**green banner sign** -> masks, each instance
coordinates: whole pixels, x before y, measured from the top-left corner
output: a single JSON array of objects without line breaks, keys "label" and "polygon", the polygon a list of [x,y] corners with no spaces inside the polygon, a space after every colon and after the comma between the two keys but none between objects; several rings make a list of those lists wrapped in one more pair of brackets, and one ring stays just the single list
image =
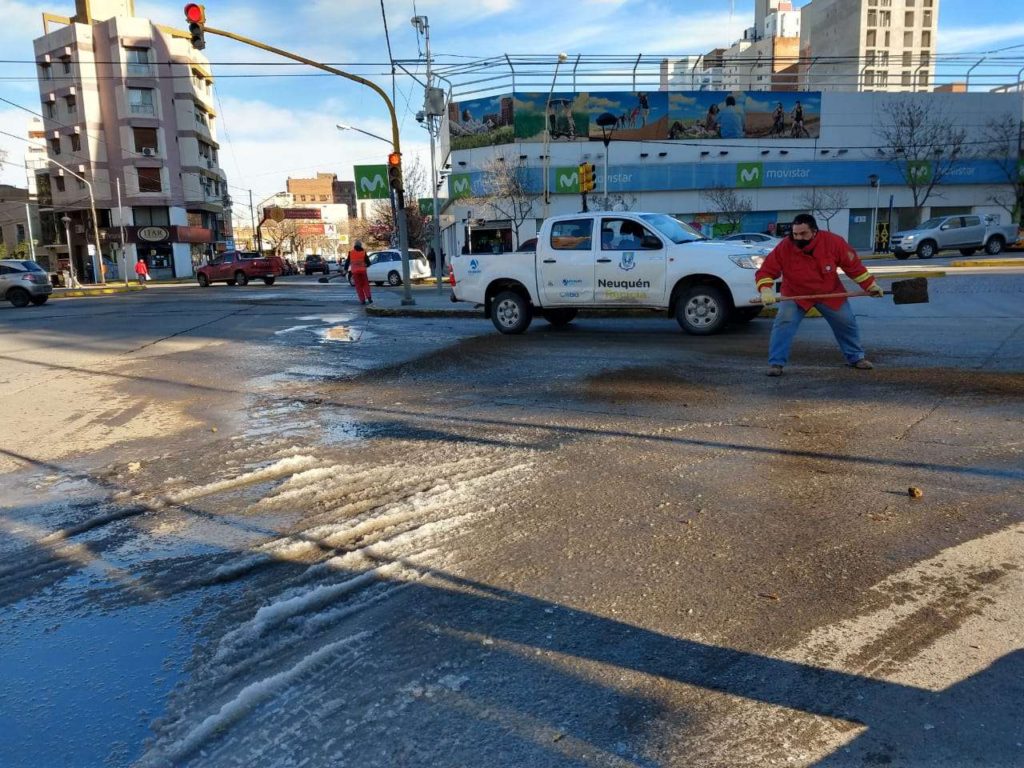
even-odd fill
[{"label": "green banner sign", "polygon": [[764,180],[763,162],[741,162],[737,163],[736,174],[736,186],[739,188],[759,188],[763,186]]},{"label": "green banner sign", "polygon": [[354,166],[354,173],[356,192],[357,197],[362,200],[379,199],[388,199],[390,195],[387,168],[385,164],[376,165]]},{"label": "green banner sign", "polygon": [[570,167],[557,167],[554,169],[555,177],[555,184],[554,193],[559,194],[580,193],[580,187],[579,170],[578,166],[572,166]]},{"label": "green banner sign", "polygon": [[931,182],[933,173],[933,168],[930,161],[908,161],[907,166],[907,172],[908,182],[912,184],[927,184]]},{"label": "green banner sign", "polygon": [[451,199],[460,199],[472,197],[472,192],[471,179],[469,174],[452,174],[449,178],[449,192]]},{"label": "green banner sign", "polygon": [[[418,198],[418,205],[420,214],[424,216],[433,216],[433,198]],[[438,200],[438,211],[440,212],[443,208],[446,201],[440,198]]]}]

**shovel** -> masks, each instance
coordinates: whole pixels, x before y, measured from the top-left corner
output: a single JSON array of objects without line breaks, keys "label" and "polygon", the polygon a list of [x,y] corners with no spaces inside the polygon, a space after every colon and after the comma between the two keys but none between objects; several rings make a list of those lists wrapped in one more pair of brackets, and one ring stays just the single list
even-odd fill
[{"label": "shovel", "polygon": [[[904,280],[892,282],[891,290],[884,291],[885,295],[891,295],[895,305],[929,303],[927,278],[921,277]],[[776,301],[815,300],[837,298],[851,298],[871,296],[871,294],[861,291],[812,295],[792,296],[778,296]],[[752,298],[749,303],[759,305],[763,303],[760,298]]]}]

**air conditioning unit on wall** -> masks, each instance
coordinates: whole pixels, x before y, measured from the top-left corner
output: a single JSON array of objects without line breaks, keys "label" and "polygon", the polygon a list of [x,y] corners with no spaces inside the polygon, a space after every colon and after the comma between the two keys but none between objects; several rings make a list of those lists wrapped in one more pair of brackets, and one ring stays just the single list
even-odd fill
[{"label": "air conditioning unit on wall", "polygon": [[156,152],[154,148],[147,147],[142,149],[143,156],[148,157],[153,157]]}]

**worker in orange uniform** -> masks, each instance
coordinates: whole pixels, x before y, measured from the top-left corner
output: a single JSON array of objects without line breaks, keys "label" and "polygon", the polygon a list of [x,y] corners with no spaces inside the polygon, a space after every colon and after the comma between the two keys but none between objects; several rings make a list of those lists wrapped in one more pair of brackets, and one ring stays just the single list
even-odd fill
[{"label": "worker in orange uniform", "polygon": [[367,255],[361,241],[357,240],[349,254],[349,271],[352,276],[358,299],[361,305],[373,304],[367,274]]},{"label": "worker in orange uniform", "polygon": [[[841,270],[867,292],[879,298],[885,294],[852,248],[843,238],[830,232],[819,232],[814,216],[804,213],[794,217],[790,236],[782,240],[771,252],[754,276],[763,304],[768,307],[777,301],[773,288],[775,281],[782,276],[782,297],[842,293],[846,291],[837,272]],[[769,361],[768,376],[779,377],[788,361],[791,346],[802,318],[812,307],[817,309],[829,324],[849,365],[858,370],[870,370],[874,366],[867,359],[860,341],[856,319],[846,297],[781,301],[772,329],[769,345]]]}]

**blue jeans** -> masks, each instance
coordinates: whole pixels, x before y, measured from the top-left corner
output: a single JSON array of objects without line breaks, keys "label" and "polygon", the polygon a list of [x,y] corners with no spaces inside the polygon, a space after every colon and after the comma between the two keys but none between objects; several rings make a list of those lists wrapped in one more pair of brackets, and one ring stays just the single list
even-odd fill
[{"label": "blue jeans", "polygon": [[[769,365],[785,366],[788,361],[791,346],[800,324],[806,313],[795,301],[779,302],[778,313],[773,323],[769,346]],[[852,364],[866,357],[860,342],[858,326],[853,312],[848,301],[844,301],[839,310],[834,310],[823,304],[816,304],[815,307],[827,321],[833,332],[841,350],[848,363]]]}]

